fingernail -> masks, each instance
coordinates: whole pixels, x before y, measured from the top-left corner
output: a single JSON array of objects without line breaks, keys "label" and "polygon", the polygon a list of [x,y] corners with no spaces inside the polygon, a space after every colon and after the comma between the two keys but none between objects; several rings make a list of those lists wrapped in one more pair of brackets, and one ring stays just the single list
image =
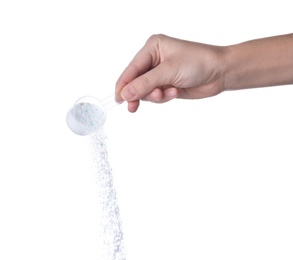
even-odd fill
[{"label": "fingernail", "polygon": [[134,97],[136,93],[135,94],[135,90],[131,87],[130,87],[126,89],[124,89],[122,90],[121,95],[124,100],[129,101]]}]

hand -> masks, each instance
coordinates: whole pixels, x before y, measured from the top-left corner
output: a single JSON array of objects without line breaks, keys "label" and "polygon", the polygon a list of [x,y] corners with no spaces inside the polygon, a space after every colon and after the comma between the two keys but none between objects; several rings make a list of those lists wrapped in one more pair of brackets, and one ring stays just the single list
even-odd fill
[{"label": "hand", "polygon": [[159,103],[167,102],[175,98],[194,99],[209,97],[218,94],[224,90],[223,77],[223,73],[224,67],[221,58],[225,48],[215,46],[202,44],[173,38],[163,35],[154,35],[149,38],[144,46],[137,54],[119,78],[116,84],[116,98],[117,102],[128,101],[128,111],[134,112],[138,109],[140,100],[149,101]]}]

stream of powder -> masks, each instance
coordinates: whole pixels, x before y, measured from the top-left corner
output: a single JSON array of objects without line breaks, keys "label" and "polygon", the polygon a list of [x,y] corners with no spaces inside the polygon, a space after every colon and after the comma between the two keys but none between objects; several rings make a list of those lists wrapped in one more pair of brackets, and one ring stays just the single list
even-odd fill
[{"label": "stream of powder", "polygon": [[117,201],[116,192],[114,187],[112,171],[108,159],[108,153],[106,145],[106,136],[104,130],[102,129],[90,136],[90,142],[93,159],[93,167],[94,173],[97,177],[97,181],[99,190],[99,196],[101,212],[101,239],[103,246],[102,251],[102,260],[126,260],[121,220]]}]

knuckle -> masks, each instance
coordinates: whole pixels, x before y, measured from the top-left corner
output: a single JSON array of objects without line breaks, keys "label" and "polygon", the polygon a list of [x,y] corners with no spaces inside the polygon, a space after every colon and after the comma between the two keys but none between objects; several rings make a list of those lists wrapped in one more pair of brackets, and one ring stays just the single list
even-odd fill
[{"label": "knuckle", "polygon": [[150,36],[147,41],[147,44],[152,45],[156,45],[160,43],[166,36],[163,34],[154,34]]}]

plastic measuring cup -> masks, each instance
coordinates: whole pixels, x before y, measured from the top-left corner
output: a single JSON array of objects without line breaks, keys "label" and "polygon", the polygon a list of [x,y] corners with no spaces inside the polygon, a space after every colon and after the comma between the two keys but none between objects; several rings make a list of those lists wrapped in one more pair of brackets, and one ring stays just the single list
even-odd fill
[{"label": "plastic measuring cup", "polygon": [[100,100],[92,96],[84,96],[78,99],[73,106],[68,112],[66,118],[67,124],[70,129],[76,134],[86,136],[84,135],[89,135],[98,131],[102,128],[106,120],[107,114],[107,110],[111,108],[117,104],[114,99],[114,94],[108,97]]}]

